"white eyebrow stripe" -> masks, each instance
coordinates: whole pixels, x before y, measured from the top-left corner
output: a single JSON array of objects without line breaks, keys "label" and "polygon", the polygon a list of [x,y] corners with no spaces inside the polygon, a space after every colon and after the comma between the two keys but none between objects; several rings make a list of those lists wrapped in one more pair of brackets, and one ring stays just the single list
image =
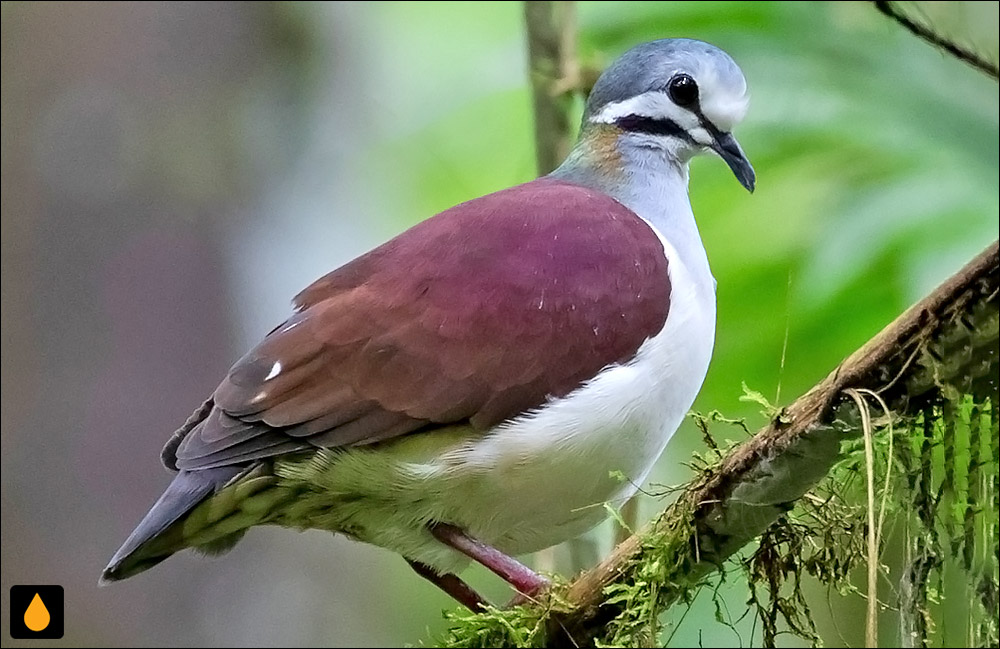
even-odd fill
[{"label": "white eyebrow stripe", "polygon": [[[611,124],[622,118],[631,115],[637,115],[654,119],[669,119],[685,130],[689,132],[701,126],[698,116],[694,112],[676,105],[665,91],[654,90],[620,101],[606,104],[598,113],[588,120],[592,123],[602,123]],[[730,132],[745,116],[749,102],[749,96],[744,86],[736,93],[719,92],[714,89],[714,77],[710,77],[702,87],[699,109],[702,116],[721,132]]]},{"label": "white eyebrow stripe", "polygon": [[699,126],[699,119],[693,112],[682,108],[673,103],[664,91],[648,91],[640,95],[621,101],[607,104],[594,116],[588,120],[592,123],[600,123],[611,124],[624,117],[635,115],[661,120],[670,119],[687,132]]}]

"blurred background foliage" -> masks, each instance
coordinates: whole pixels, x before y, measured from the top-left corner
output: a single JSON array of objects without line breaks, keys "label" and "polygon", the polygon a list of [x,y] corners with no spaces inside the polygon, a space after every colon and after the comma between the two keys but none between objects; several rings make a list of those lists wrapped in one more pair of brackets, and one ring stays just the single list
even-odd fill
[{"label": "blurred background foliage", "polygon": [[[444,625],[440,612],[452,604],[391,554],[316,532],[257,529],[223,560],[182,555],[136,579],[99,591],[95,581],[106,560],[168,481],[158,462],[158,449],[238,356],[288,313],[288,299],[311,280],[443,208],[534,177],[534,154],[520,3],[4,3],[2,7],[2,612],[6,619],[10,584],[61,583],[67,591],[66,645],[294,645],[389,646],[416,641]],[[582,2],[578,5],[581,59],[599,67],[639,41],[670,36],[702,38],[727,50],[744,69],[752,94],[751,110],[737,134],[758,172],[758,190],[749,197],[715,158],[693,162],[692,200],[718,284],[719,324],[714,362],[696,407],[764,423],[756,406],[739,401],[742,382],[783,404],[800,394],[900,312],[998,236],[998,96],[996,83],[909,35],[865,3]],[[717,612],[707,599],[685,614],[670,642],[676,646],[756,643],[750,619],[733,630],[715,624]],[[816,608],[827,645],[860,644],[862,601]],[[654,482],[673,485],[686,479],[685,459],[702,448],[698,432],[686,422],[661,460]],[[997,2],[968,7],[968,25],[997,25]],[[726,583],[728,612],[739,618],[747,591],[737,583]],[[469,580],[500,601],[505,591],[488,576],[470,571]],[[996,29],[975,37],[996,61]],[[592,535],[602,553],[609,545],[607,525]],[[645,517],[661,506],[651,499],[641,505]]]}]

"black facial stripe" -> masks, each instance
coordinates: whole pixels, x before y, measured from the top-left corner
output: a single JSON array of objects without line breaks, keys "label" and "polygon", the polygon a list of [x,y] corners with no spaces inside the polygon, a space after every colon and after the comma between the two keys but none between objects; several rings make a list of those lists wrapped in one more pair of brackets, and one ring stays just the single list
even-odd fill
[{"label": "black facial stripe", "polygon": [[[693,113],[698,119],[700,124],[712,137],[716,141],[722,136],[722,132],[705,116],[702,110],[700,102],[701,97],[699,96],[692,105],[683,108]],[[685,133],[687,141],[694,143],[693,139]],[[666,93],[669,98],[669,89],[665,88],[662,92]]]},{"label": "black facial stripe", "polygon": [[651,117],[632,114],[617,118],[614,123],[621,129],[629,132],[656,135],[663,135],[675,137],[688,142],[692,142],[690,135],[674,121],[669,119],[656,119]]}]

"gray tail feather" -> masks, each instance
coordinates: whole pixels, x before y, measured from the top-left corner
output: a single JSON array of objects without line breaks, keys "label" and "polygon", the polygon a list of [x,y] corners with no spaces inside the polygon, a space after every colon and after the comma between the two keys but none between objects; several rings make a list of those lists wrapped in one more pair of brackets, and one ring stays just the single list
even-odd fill
[{"label": "gray tail feather", "polygon": [[221,467],[211,469],[179,472],[161,496],[115,554],[103,572],[100,581],[101,585],[127,578],[144,571],[164,560],[181,548],[171,547],[150,548],[151,543],[205,499],[216,492],[247,469],[240,467]]}]

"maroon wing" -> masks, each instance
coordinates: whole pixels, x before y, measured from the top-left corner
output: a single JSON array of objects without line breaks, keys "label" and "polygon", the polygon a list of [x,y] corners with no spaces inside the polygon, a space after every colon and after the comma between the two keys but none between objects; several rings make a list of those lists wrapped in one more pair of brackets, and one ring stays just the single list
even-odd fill
[{"label": "maroon wing", "polygon": [[482,431],[512,416],[570,392],[608,365],[628,360],[646,339],[658,332],[666,321],[670,292],[663,246],[651,228],[627,208],[597,191],[545,177],[456,206],[420,224],[315,282],[296,298],[297,312],[234,365],[211,399],[165,448],[164,459],[170,467],[189,470],[236,464],[307,448],[369,444],[412,432],[431,424],[466,421]]}]

